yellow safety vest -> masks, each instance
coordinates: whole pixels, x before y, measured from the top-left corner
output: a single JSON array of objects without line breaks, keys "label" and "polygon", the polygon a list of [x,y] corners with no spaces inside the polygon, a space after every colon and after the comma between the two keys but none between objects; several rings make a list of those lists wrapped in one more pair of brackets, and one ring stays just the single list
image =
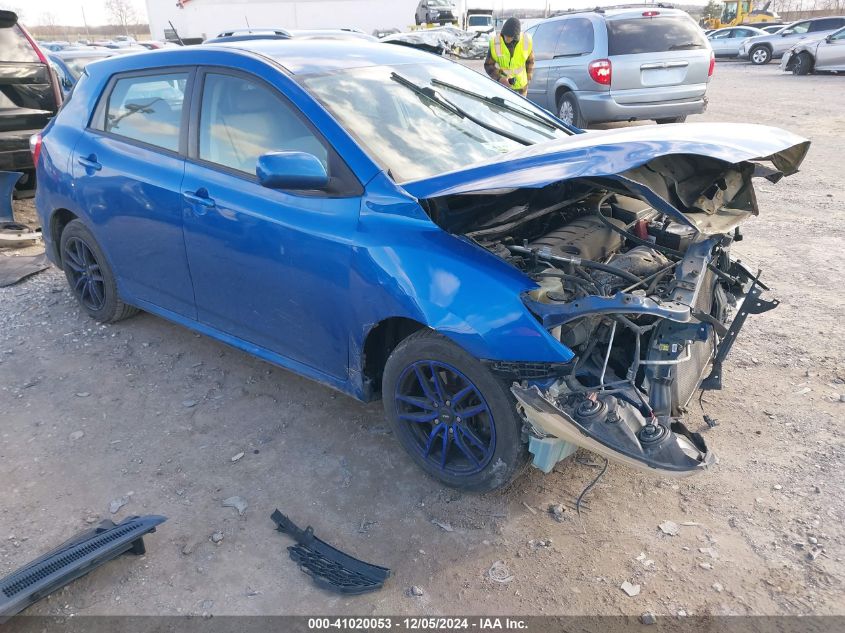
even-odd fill
[{"label": "yellow safety vest", "polygon": [[528,80],[526,69],[526,63],[531,54],[533,45],[530,34],[524,33],[516,44],[512,55],[499,33],[490,38],[490,53],[500,74],[509,78],[513,77],[515,80],[511,87],[515,90],[521,90],[527,86]]}]

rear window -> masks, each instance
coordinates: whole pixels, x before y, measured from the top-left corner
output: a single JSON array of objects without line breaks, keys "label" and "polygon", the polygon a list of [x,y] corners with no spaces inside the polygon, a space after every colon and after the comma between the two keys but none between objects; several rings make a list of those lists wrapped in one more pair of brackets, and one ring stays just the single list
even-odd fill
[{"label": "rear window", "polygon": [[608,36],[608,53],[611,56],[646,53],[656,53],[680,50],[689,50],[707,47],[706,38],[700,28],[690,19],[684,16],[667,16],[661,17],[607,20]]},{"label": "rear window", "polygon": [[40,60],[36,52],[17,24],[11,27],[0,28],[0,62],[39,62]]}]

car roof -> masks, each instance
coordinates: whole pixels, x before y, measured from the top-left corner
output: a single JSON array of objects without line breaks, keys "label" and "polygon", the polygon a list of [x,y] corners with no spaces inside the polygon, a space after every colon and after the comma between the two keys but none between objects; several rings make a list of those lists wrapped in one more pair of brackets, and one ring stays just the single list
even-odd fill
[{"label": "car roof", "polygon": [[287,40],[256,40],[215,44],[215,47],[240,50],[257,53],[273,58],[294,75],[321,73],[362,67],[443,61],[440,57],[404,46],[382,42],[372,42],[361,39],[341,40],[293,39]]},{"label": "car roof", "polygon": [[99,57],[110,57],[120,53],[118,49],[102,49],[80,48],[67,48],[60,51],[51,51],[50,54],[61,59],[70,58]]},{"label": "car roof", "polygon": [[601,8],[581,10],[576,10],[553,16],[544,21],[548,21],[564,19],[574,16],[590,16],[598,18],[611,20],[643,17],[644,12],[658,11],[657,17],[664,16],[688,16],[688,13],[682,10],[654,5],[644,5],[638,6],[602,9]]},{"label": "car roof", "polygon": [[294,39],[284,40],[264,39],[151,50],[142,49],[143,52],[115,55],[97,63],[97,73],[113,73],[180,65],[199,65],[212,62],[207,58],[212,54],[219,60],[219,54],[247,56],[259,55],[271,59],[294,75],[325,73],[356,68],[390,65],[452,63],[438,56],[401,45],[361,40]]}]

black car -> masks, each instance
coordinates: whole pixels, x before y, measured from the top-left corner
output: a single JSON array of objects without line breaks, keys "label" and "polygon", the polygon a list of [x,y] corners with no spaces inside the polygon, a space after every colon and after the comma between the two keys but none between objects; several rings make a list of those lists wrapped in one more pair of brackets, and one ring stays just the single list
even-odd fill
[{"label": "black car", "polygon": [[56,113],[61,102],[61,94],[57,79],[46,57],[23,27],[19,24],[17,15],[10,11],[0,10],[0,171],[21,171],[25,174],[18,184],[19,192],[32,191],[35,186],[34,167],[28,141],[32,135],[41,130]]}]

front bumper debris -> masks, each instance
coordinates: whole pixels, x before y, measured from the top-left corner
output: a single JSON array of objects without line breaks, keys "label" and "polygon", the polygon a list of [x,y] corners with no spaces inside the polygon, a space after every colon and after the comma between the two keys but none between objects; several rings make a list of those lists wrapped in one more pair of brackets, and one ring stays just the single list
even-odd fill
[{"label": "front bumper debris", "polygon": [[140,555],[146,552],[142,536],[154,531],[166,518],[162,516],[150,515],[139,517],[130,517],[118,524],[106,519],[97,527],[79,534],[55,549],[0,580],[0,623],[53,592],[107,562],[125,553]]}]

